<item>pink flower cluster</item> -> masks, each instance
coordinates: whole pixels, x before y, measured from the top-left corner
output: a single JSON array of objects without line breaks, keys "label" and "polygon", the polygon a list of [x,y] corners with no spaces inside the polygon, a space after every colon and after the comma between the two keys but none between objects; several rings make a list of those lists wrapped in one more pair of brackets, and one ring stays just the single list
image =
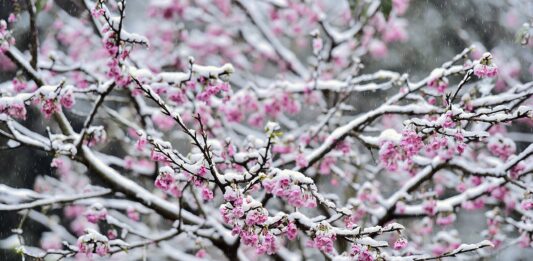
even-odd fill
[{"label": "pink flower cluster", "polygon": [[201,195],[203,200],[205,201],[209,201],[213,199],[214,197],[213,190],[209,188],[209,187],[207,184],[201,188]]},{"label": "pink flower cluster", "polygon": [[230,91],[230,87],[228,83],[224,82],[220,83],[213,84],[209,83],[207,85],[202,92],[198,93],[196,97],[197,99],[206,103],[209,104],[209,103],[211,96],[215,95],[221,92],[228,92]]},{"label": "pink flower cluster", "polygon": [[336,160],[334,157],[329,156],[325,156],[323,160],[321,162],[319,166],[319,173],[323,175],[329,175],[331,171],[331,167],[335,164]]},{"label": "pink flower cluster", "polygon": [[293,98],[291,94],[286,92],[284,92],[279,95],[273,97],[264,103],[264,110],[266,114],[275,119],[281,112],[285,112],[291,115],[297,114],[301,110],[301,106],[299,102],[294,98]]},{"label": "pink flower cluster", "polygon": [[474,67],[474,74],[480,78],[489,77],[495,77],[498,73],[498,68],[495,64],[489,65],[480,64],[476,64]]},{"label": "pink flower cluster", "polygon": [[525,194],[524,198],[521,203],[520,206],[521,204],[522,209],[526,210],[530,210],[533,209],[533,192],[529,191],[528,190]]},{"label": "pink flower cluster", "polygon": [[312,240],[308,241],[306,245],[308,247],[317,248],[317,249],[326,253],[330,253],[333,251],[334,247],[334,243],[336,239],[336,235],[335,234],[331,232],[330,225],[326,223],[319,223],[316,229],[317,230]]},{"label": "pink flower cluster", "polygon": [[456,219],[456,215],[453,213],[446,213],[448,214],[440,213],[436,220],[436,224],[440,225],[441,226],[447,226],[454,223]]},{"label": "pink flower cluster", "polygon": [[60,98],[60,104],[65,107],[65,108],[70,109],[72,108],[75,102],[75,101],[72,89],[70,88],[66,88],[68,89],[63,89]]},{"label": "pink flower cluster", "polygon": [[431,139],[429,143],[425,147],[425,151],[427,156],[433,157],[438,156],[443,159],[451,159],[456,153],[460,155],[463,153],[466,148],[466,144],[464,141],[464,137],[461,132],[457,132],[452,139],[448,136],[440,135],[434,135]]},{"label": "pink flower cluster", "polygon": [[42,237],[41,240],[41,247],[45,250],[59,250],[63,248],[61,237],[55,233],[51,232],[45,232]]},{"label": "pink flower cluster", "polygon": [[425,213],[429,216],[434,216],[437,212],[438,211],[437,207],[437,203],[434,199],[430,199],[430,200],[425,201],[422,206],[423,209]]},{"label": "pink flower cluster", "polygon": [[20,80],[16,78],[12,80],[13,90],[17,93],[19,93],[26,89],[28,87],[27,83]]},{"label": "pink flower cluster", "polygon": [[92,229],[86,229],[86,233],[78,238],[77,245],[79,252],[84,254],[88,257],[92,257],[93,253],[95,253],[99,256],[106,256],[109,252],[109,245],[108,238],[104,236]]},{"label": "pink flower cluster", "polygon": [[91,15],[95,17],[96,18],[100,17],[100,16],[104,15],[105,11],[105,9],[101,8],[101,6],[97,4],[91,11]]},{"label": "pink flower cluster", "polygon": [[161,130],[164,131],[168,131],[172,129],[174,127],[175,123],[174,119],[171,117],[164,114],[160,112],[155,112],[157,113],[152,114],[152,120],[156,126],[157,127]]},{"label": "pink flower cluster", "polygon": [[475,75],[480,78],[489,77],[494,77],[498,74],[499,70],[496,64],[492,63],[492,55],[489,53],[484,53],[479,61],[473,66],[474,74]]},{"label": "pink flower cluster", "polygon": [[334,241],[336,240],[336,236],[334,234],[328,235],[321,235],[319,234],[314,237],[312,241],[308,241],[307,246],[308,247],[316,248],[324,252],[329,253],[333,251]]},{"label": "pink flower cluster", "polygon": [[89,207],[87,211],[84,214],[87,219],[89,222],[94,224],[99,222],[100,221],[106,220],[107,216],[107,209],[105,208],[100,204],[96,203]]},{"label": "pink flower cluster", "polygon": [[161,190],[166,192],[175,197],[180,197],[181,195],[181,190],[180,190],[176,181],[175,174],[174,170],[170,167],[168,166],[164,166],[159,169],[159,173],[154,183],[155,187],[156,187]]},{"label": "pink flower cluster", "polygon": [[395,250],[399,250],[403,249],[407,246],[408,242],[406,238],[402,237],[400,237],[394,242],[393,247]]},{"label": "pink flower cluster", "polygon": [[372,261],[376,260],[372,252],[366,247],[364,247],[358,244],[353,244],[350,251],[350,256],[354,259],[352,260],[365,261]]},{"label": "pink flower cluster", "polygon": [[286,235],[289,240],[295,240],[298,234],[298,230],[296,224],[293,222],[289,222],[289,223],[286,228]]},{"label": "pink flower cluster", "polygon": [[139,221],[140,219],[140,215],[139,213],[134,207],[130,206],[126,209],[127,216],[132,220],[135,221]]},{"label": "pink flower cluster", "polygon": [[351,228],[356,227],[361,220],[366,216],[366,212],[362,207],[358,207],[357,209],[352,211],[352,215],[348,216],[346,216],[343,220],[344,223],[347,228]]},{"label": "pink flower cluster", "polygon": [[380,145],[379,158],[381,163],[387,170],[392,172],[398,170],[398,164],[402,161],[407,161],[409,166],[412,162],[412,157],[419,153],[424,145],[421,136],[412,130],[405,130],[402,132],[402,136],[399,142],[399,146],[397,146],[395,141],[391,140],[383,140]]},{"label": "pink flower cluster", "polygon": [[289,176],[282,175],[278,175],[271,179],[265,179],[262,183],[265,191],[283,199],[284,199],[291,205],[295,207],[304,207],[313,208],[317,206],[316,200],[313,196],[303,190],[303,188],[298,185],[298,182],[292,181]]},{"label": "pink flower cluster", "polygon": [[0,101],[0,112],[2,113],[6,113],[10,116],[17,119],[25,120],[27,112],[23,101],[14,98],[8,97],[3,97]]},{"label": "pink flower cluster", "polygon": [[300,168],[304,168],[308,166],[308,162],[304,154],[300,153],[296,156],[295,162],[297,167]]},{"label": "pink flower cluster", "polygon": [[420,151],[424,144],[423,143],[421,136],[414,131],[412,130],[404,130],[402,133],[402,138],[400,142],[400,146],[408,159],[410,159]]},{"label": "pink flower cluster", "polygon": [[385,169],[391,172],[397,171],[398,167],[398,163],[401,159],[401,155],[393,141],[385,141],[380,144],[379,156],[380,164],[385,167]]},{"label": "pink flower cluster", "polygon": [[71,85],[66,87],[59,86],[58,88],[54,89],[47,88],[43,88],[39,90],[40,97],[34,99],[35,103],[36,102],[42,101],[41,111],[42,111],[46,118],[50,118],[53,114],[57,112],[61,112],[61,105],[68,109],[72,108],[75,102],[75,101]]},{"label": "pink flower cluster", "polygon": [[200,249],[196,252],[195,257],[203,259],[204,258],[208,255],[207,254],[206,250],[202,248],[203,249]]},{"label": "pink flower cluster", "polygon": [[[224,195],[224,199],[228,202],[221,206],[220,210],[225,223],[233,226],[232,234],[240,236],[242,243],[256,248],[256,253],[261,255],[266,254],[270,255],[276,253],[278,248],[275,236],[265,229],[264,225],[268,218],[268,211],[260,206],[260,203],[254,200],[250,197],[243,199],[240,193],[229,188]],[[289,233],[295,237],[296,232],[294,227]]]},{"label": "pink flower cluster", "polygon": [[443,94],[448,87],[449,83],[447,78],[445,77],[438,77],[434,78],[431,78],[428,82],[428,86],[434,88],[439,92],[437,93]]},{"label": "pink flower cluster", "polygon": [[264,233],[266,234],[261,234],[260,237],[259,242],[256,247],[256,253],[260,255],[266,254],[271,255],[277,252],[278,248],[276,241],[276,238],[272,233],[268,232]]},{"label": "pink flower cluster", "polygon": [[509,170],[509,176],[513,179],[517,179],[523,173],[526,168],[526,166],[524,162],[519,162]]},{"label": "pink flower cluster", "polygon": [[510,156],[516,152],[516,145],[511,139],[501,136],[501,134],[497,134],[495,135],[490,137],[488,142],[487,145],[488,150],[494,155],[498,157],[503,160],[507,160]]},{"label": "pink flower cluster", "polygon": [[45,118],[49,119],[54,113],[62,111],[60,105],[59,107],[55,99],[45,99],[43,102],[41,109],[45,116]]}]

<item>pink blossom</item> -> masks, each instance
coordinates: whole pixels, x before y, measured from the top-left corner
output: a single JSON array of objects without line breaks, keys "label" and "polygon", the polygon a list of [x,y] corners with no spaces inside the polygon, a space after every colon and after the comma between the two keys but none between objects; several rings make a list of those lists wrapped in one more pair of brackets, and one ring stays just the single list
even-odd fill
[{"label": "pink blossom", "polygon": [[517,179],[524,171],[526,167],[524,162],[519,162],[514,166],[513,166],[509,172],[509,176],[513,179]]},{"label": "pink blossom", "polygon": [[202,199],[205,201],[209,201],[213,199],[214,195],[213,196],[213,192],[208,186],[204,186],[201,190]]},{"label": "pink blossom", "polygon": [[497,67],[494,65],[490,66],[481,64],[476,64],[474,67],[474,75],[478,76],[479,78],[490,77],[495,77],[498,73],[498,67]]},{"label": "pink blossom", "polygon": [[293,240],[296,239],[298,232],[297,226],[292,222],[289,222],[286,233],[287,237],[289,240]]},{"label": "pink blossom", "polygon": [[474,71],[474,75],[475,75],[480,78],[489,77],[495,77],[498,73],[498,68],[496,64],[492,63],[492,55],[489,53],[484,53],[478,62],[474,65],[473,69]]},{"label": "pink blossom", "polygon": [[378,59],[386,57],[388,54],[388,49],[386,45],[381,41],[375,39],[370,42],[368,47],[370,54],[373,58]]},{"label": "pink blossom", "polygon": [[441,226],[446,226],[452,224],[456,219],[456,215],[452,213],[448,214],[440,215],[439,216],[436,221],[436,225],[437,224]]},{"label": "pink blossom", "polygon": [[116,230],[114,229],[110,229],[108,230],[106,236],[107,234],[108,239],[113,240],[117,238],[118,234]]},{"label": "pink blossom", "polygon": [[17,18],[15,14],[14,13],[10,13],[8,18],[8,22],[11,23],[15,22]]},{"label": "pink blossom", "polygon": [[107,245],[103,244],[98,244],[95,251],[97,255],[102,256],[103,256],[107,255],[109,251],[109,247]]},{"label": "pink blossom", "polygon": [[175,124],[175,122],[173,118],[169,116],[165,115],[161,113],[157,113],[152,115],[152,119],[155,125],[160,129],[164,131],[168,131],[172,129]]},{"label": "pink blossom", "polygon": [[169,95],[169,99],[174,102],[178,105],[180,105],[186,102],[187,100],[187,98],[184,92],[185,91],[179,90],[175,91],[174,91]]},{"label": "pink blossom", "polygon": [[524,199],[521,203],[520,205],[524,210],[528,210],[533,209],[533,199],[529,198],[528,199]]},{"label": "pink blossom", "polygon": [[135,146],[138,151],[142,151],[145,147],[147,145],[148,141],[146,138],[146,136],[140,136],[137,141]]},{"label": "pink blossom", "polygon": [[329,175],[331,171],[331,167],[335,164],[336,161],[334,157],[328,156],[324,157],[324,158],[320,164],[319,169],[320,174],[327,175]]},{"label": "pink blossom", "polygon": [[93,223],[97,223],[100,221],[106,220],[107,216],[107,210],[103,207],[100,205],[93,205],[92,207],[88,209],[85,213],[85,216],[88,222]]},{"label": "pink blossom", "polygon": [[435,200],[431,199],[424,202],[422,207],[423,207],[424,212],[428,215],[431,216],[435,215],[437,212],[437,203]]},{"label": "pink blossom", "polygon": [[304,155],[300,153],[296,157],[296,164],[298,168],[304,168],[308,166],[308,161],[306,159],[305,155]]},{"label": "pink blossom", "polygon": [[405,154],[406,154],[407,158],[411,158],[419,152],[423,146],[422,138],[414,131],[406,130],[402,132],[402,138],[400,142],[400,145]]},{"label": "pink blossom", "polygon": [[41,247],[45,250],[59,250],[63,249],[62,241],[60,237],[56,234],[51,232],[45,232],[47,233],[43,233],[43,235],[40,241]]},{"label": "pink blossom", "polygon": [[393,7],[397,14],[400,15],[404,15],[407,10],[408,9],[410,0],[392,0]]},{"label": "pink blossom", "polygon": [[0,112],[2,112],[6,113],[10,116],[17,119],[25,120],[27,112],[24,103],[21,101],[13,100],[11,103],[3,104],[0,103]]},{"label": "pink blossom", "polygon": [[165,171],[160,171],[159,175],[158,176],[155,181],[154,185],[158,188],[164,191],[165,191],[169,190],[171,186],[175,181],[174,177],[173,176],[173,172]]},{"label": "pink blossom", "polygon": [[45,99],[43,104],[41,110],[44,114],[47,119],[49,119],[51,116],[53,114],[61,111],[61,106],[60,108],[54,99]]},{"label": "pink blossom", "polygon": [[244,116],[242,112],[239,108],[235,107],[229,107],[224,110],[226,118],[228,122],[241,122]]},{"label": "pink blossom", "polygon": [[197,258],[201,258],[201,259],[205,258],[207,254],[206,250],[202,248],[203,249],[199,249],[196,253],[195,255]]},{"label": "pink blossom", "polygon": [[396,210],[400,213],[402,214],[405,213],[406,207],[407,207],[405,203],[406,202],[400,201],[399,200],[396,204]]},{"label": "pink blossom", "polygon": [[277,252],[278,247],[276,243],[276,238],[270,233],[268,233],[262,237],[262,242],[258,244],[256,249],[256,253],[260,255],[265,254],[271,255]]},{"label": "pink blossom", "polygon": [[15,92],[19,93],[26,89],[28,86],[27,87],[27,83],[24,82],[15,78],[12,81],[13,88]]},{"label": "pink blossom", "polygon": [[407,240],[403,237],[401,237],[397,239],[394,243],[393,248],[396,250],[400,250],[406,247],[408,243]]},{"label": "pink blossom", "polygon": [[169,160],[166,155],[153,149],[150,156],[153,161],[164,162],[168,162]]},{"label": "pink blossom", "polygon": [[105,10],[103,8],[99,8],[97,7],[91,10],[91,15],[95,17],[96,18],[100,17],[101,16],[105,13]]},{"label": "pink blossom", "polygon": [[258,236],[254,233],[250,231],[241,231],[240,235],[241,237],[241,239],[244,245],[247,245],[256,246],[259,240]]},{"label": "pink blossom", "polygon": [[54,158],[51,163],[51,167],[58,168],[59,168],[63,167],[64,163],[62,159],[58,158]]},{"label": "pink blossom", "polygon": [[64,214],[67,218],[71,218],[76,217],[82,215],[85,210],[86,209],[82,206],[76,205],[72,205],[70,206],[66,206],[63,212],[64,212]]},{"label": "pink blossom", "polygon": [[291,152],[292,150],[293,149],[289,146],[284,145],[280,144],[275,144],[272,149],[273,154],[274,153],[287,154]]},{"label": "pink blossom", "polygon": [[281,98],[281,105],[284,111],[292,115],[297,114],[300,110],[300,104],[295,99],[291,97],[289,93],[283,93],[282,97]]},{"label": "pink blossom", "polygon": [[496,134],[498,135],[491,136],[487,144],[487,147],[489,150],[493,155],[497,156],[503,160],[507,160],[511,155],[515,153],[516,149],[515,143],[511,139],[502,137],[501,134]]},{"label": "pink blossom", "polygon": [[321,38],[317,37],[315,38],[313,38],[312,44],[313,50],[316,54],[317,53],[322,49],[323,45],[323,40]]},{"label": "pink blossom", "polygon": [[332,252],[333,250],[334,241],[336,240],[336,236],[333,234],[317,234],[313,239],[309,245],[322,251],[328,253]]},{"label": "pink blossom", "polygon": [[75,102],[74,97],[72,90],[69,90],[63,94],[60,99],[60,102],[65,108],[70,109],[72,108]]},{"label": "pink blossom", "polygon": [[263,224],[267,219],[267,216],[263,213],[257,210],[253,210],[255,211],[250,211],[247,213],[245,221],[248,226],[259,225]]},{"label": "pink blossom", "polygon": [[276,117],[277,117],[279,113],[280,113],[282,108],[280,103],[275,99],[265,102],[264,107],[265,112],[270,116],[275,118]]},{"label": "pink blossom", "polygon": [[169,190],[167,190],[168,193],[177,198],[181,197],[182,195],[182,191],[176,183],[172,183],[170,186]]},{"label": "pink blossom", "polygon": [[129,206],[126,211],[127,211],[127,215],[131,220],[135,221],[139,221],[140,219],[140,215],[134,207]]},{"label": "pink blossom", "polygon": [[397,18],[395,19],[390,19],[383,33],[383,40],[388,43],[400,41],[404,42],[408,38],[406,29],[407,25],[407,24],[406,20]]},{"label": "pink blossom", "polygon": [[381,147],[379,151],[379,155],[380,163],[383,166],[389,171],[393,172],[397,170],[398,166],[398,162],[400,158],[400,155],[395,145],[392,141],[386,141],[382,143],[381,142]]},{"label": "pink blossom", "polygon": [[263,127],[264,125],[264,115],[263,115],[260,113],[254,113],[250,115],[248,119],[248,124],[254,127],[259,128]]},{"label": "pink blossom", "polygon": [[428,82],[428,86],[431,87],[435,88],[438,92],[440,94],[444,94],[446,89],[448,88],[448,79],[445,77],[440,77],[438,78],[430,79]]},{"label": "pink blossom", "polygon": [[466,191],[467,188],[465,183],[464,182],[460,182],[457,186],[456,189],[458,192],[462,192]]}]

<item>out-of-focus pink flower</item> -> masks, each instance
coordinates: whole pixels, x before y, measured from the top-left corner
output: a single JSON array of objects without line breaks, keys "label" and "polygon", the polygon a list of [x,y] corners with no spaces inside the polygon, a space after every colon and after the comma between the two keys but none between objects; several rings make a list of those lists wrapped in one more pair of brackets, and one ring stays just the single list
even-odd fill
[{"label": "out-of-focus pink flower", "polygon": [[126,211],[127,211],[127,215],[131,220],[135,221],[139,221],[140,219],[140,215],[138,211],[133,207],[129,206]]},{"label": "out-of-focus pink flower", "polygon": [[207,253],[205,250],[206,249],[201,248],[203,249],[199,249],[196,253],[195,256],[198,258],[202,258],[202,259],[206,257]]},{"label": "out-of-focus pink flower", "polygon": [[401,16],[402,15],[404,15],[407,10],[408,9],[410,0],[392,0],[393,7],[397,14]]},{"label": "out-of-focus pink flower", "polygon": [[408,243],[408,241],[403,237],[401,237],[397,239],[394,243],[393,248],[396,250],[400,250],[406,247]]},{"label": "out-of-focus pink flower", "polygon": [[386,45],[382,41],[374,39],[375,40],[371,40],[368,46],[368,50],[369,50],[371,56],[376,59],[385,58],[388,54],[388,49]]}]

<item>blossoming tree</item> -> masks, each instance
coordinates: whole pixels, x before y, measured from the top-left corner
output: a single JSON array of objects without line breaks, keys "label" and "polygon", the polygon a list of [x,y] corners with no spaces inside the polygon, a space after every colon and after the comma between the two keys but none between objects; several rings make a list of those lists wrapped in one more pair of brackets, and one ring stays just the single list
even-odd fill
[{"label": "blossoming tree", "polygon": [[[20,215],[19,227],[12,228],[14,248],[23,258],[63,259],[67,258],[166,259],[189,260],[209,259],[250,260],[264,259],[301,260],[308,258],[332,260],[430,260],[474,254],[486,256],[513,243],[530,248],[533,230],[532,145],[517,145],[514,139],[506,136],[506,129],[531,122],[533,82],[520,82],[507,71],[505,64],[496,64],[494,56],[471,45],[439,67],[425,70],[426,77],[416,81],[403,72],[381,70],[363,74],[364,58],[381,59],[387,55],[389,43],[408,39],[405,15],[409,0],[327,1],[190,0],[150,1],[147,5],[147,17],[139,26],[127,28],[128,7],[126,0],[82,0],[82,15],[73,16],[49,1],[12,1],[16,11],[0,23],[0,59],[2,71],[17,71],[12,79],[0,85],[0,133],[8,149],[26,146],[49,154],[54,175],[38,177],[33,189],[0,185],[0,211],[17,211]],[[466,243],[454,229],[458,214],[476,210],[486,214],[480,232],[486,240]],[[49,227],[38,246],[27,243],[25,224],[31,220]],[[16,47],[16,24],[29,19],[29,44],[26,52]],[[383,98],[379,105],[365,104],[365,110],[356,109],[351,99],[370,93]],[[38,23],[40,16],[54,17],[52,26],[43,30]],[[520,39],[527,48],[530,28],[526,23]],[[28,122],[42,120],[44,128],[30,128]]]}]

